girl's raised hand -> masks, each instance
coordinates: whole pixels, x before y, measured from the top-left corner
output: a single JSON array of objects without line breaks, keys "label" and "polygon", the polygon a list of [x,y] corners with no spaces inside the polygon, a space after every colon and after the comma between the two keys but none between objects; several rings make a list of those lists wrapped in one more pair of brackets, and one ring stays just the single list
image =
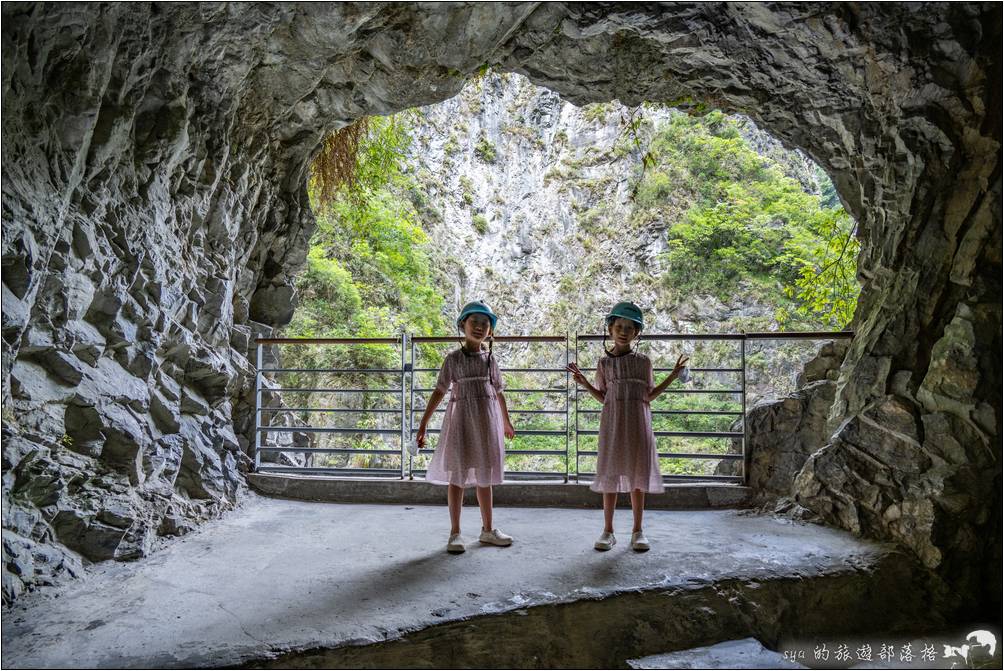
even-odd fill
[{"label": "girl's raised hand", "polygon": [[671,374],[674,376],[679,376],[680,372],[686,365],[690,358],[681,354],[678,359]]},{"label": "girl's raised hand", "polygon": [[578,367],[576,363],[569,363],[565,369],[572,373],[573,378],[577,383],[582,384],[588,384],[587,379]]}]

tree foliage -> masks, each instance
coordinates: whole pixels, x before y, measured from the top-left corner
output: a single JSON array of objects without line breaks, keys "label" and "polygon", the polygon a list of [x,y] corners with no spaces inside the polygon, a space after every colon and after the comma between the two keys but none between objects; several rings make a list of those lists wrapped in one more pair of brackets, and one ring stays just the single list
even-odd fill
[{"label": "tree foliage", "polygon": [[780,295],[794,299],[793,312],[807,320],[840,328],[851,320],[859,289],[855,276],[858,243],[854,235],[854,223],[839,204],[831,183],[822,175],[821,194],[806,193],[799,182],[785,175],[777,165],[757,154],[741,134],[734,120],[715,110],[700,118],[679,114],[658,129],[649,149],[655,166],[645,173],[637,189],[636,207],[655,209],[674,192],[692,195],[695,202],[682,219],[669,229],[667,260],[670,270],[667,280],[682,291],[701,291],[727,298],[753,279],[763,284],[780,283]]},{"label": "tree foliage", "polygon": [[[339,181],[331,201],[324,201],[322,182],[318,178],[310,185],[317,223],[303,274],[298,279],[299,306],[284,335],[295,337],[387,337],[405,331],[419,334],[438,333],[443,329],[442,298],[432,286],[433,273],[425,250],[427,239],[409,194],[414,186],[402,169],[402,159],[411,142],[406,113],[392,117],[372,117],[367,121],[365,134],[360,136],[353,161],[354,179]],[[329,347],[290,347],[283,358],[288,367],[383,367],[395,363],[396,349],[386,346],[358,347],[347,348]],[[316,381],[305,373],[299,383]]]}]

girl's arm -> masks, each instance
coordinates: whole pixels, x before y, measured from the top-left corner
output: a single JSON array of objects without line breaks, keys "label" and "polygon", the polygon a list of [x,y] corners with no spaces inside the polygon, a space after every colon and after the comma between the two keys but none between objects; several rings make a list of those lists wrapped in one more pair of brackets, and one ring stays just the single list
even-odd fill
[{"label": "girl's arm", "polygon": [[424,448],[427,426],[429,421],[440,403],[445,396],[446,393],[436,388],[430,395],[425,411],[422,416],[418,430],[416,434],[416,441],[420,448]]},{"label": "girl's arm", "polygon": [[501,392],[497,392],[497,397],[501,410],[504,423],[504,434],[506,438],[511,439],[515,437],[515,431],[513,427],[508,413],[506,401],[504,396]]},{"label": "girl's arm", "polygon": [[672,372],[657,386],[652,389],[648,394],[647,400],[650,402],[654,400],[663,393],[668,386],[680,376],[680,371],[684,368],[689,358],[680,355]]},{"label": "girl's arm", "polygon": [[600,390],[593,386],[584,375],[575,363],[568,363],[567,370],[572,373],[574,379],[578,384],[583,385],[594,398],[601,403],[603,403],[605,398],[605,390]]}]

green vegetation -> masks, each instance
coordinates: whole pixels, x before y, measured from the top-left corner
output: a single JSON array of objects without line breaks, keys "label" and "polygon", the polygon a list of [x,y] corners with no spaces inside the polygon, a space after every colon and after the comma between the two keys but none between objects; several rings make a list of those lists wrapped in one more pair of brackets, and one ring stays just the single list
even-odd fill
[{"label": "green vegetation", "polygon": [[475,154],[484,162],[490,164],[494,164],[497,159],[497,151],[494,145],[488,140],[486,136],[482,135],[476,144],[474,150]]},{"label": "green vegetation", "polygon": [[851,319],[859,288],[855,279],[857,240],[853,237],[854,222],[835,201],[832,185],[826,179],[823,196],[807,194],[796,180],[786,177],[777,166],[756,154],[740,134],[734,121],[715,110],[702,117],[678,115],[657,130],[649,148],[652,163],[637,186],[635,194],[636,210],[659,209],[674,193],[695,203],[668,231],[667,284],[680,293],[705,293],[727,299],[745,285],[759,285],[777,300],[780,316],[816,321],[842,328]]},{"label": "green vegetation", "polygon": [[461,189],[461,199],[465,205],[469,206],[473,205],[474,199],[473,183],[471,181],[466,175],[461,175],[458,179]]},{"label": "green vegetation", "polygon": [[483,235],[487,232],[488,228],[488,223],[486,217],[482,214],[474,214],[472,218],[472,224],[475,229],[479,234]]},{"label": "green vegetation", "polygon": [[583,109],[583,115],[587,121],[592,123],[601,122],[605,120],[611,109],[610,103],[593,103],[595,104],[586,105]]},{"label": "green vegetation", "polygon": [[[314,201],[317,225],[303,273],[298,279],[299,304],[293,319],[283,332],[284,337],[387,337],[405,331],[416,334],[440,334],[448,328],[443,317],[443,298],[433,286],[433,271],[426,252],[428,241],[422,228],[419,210],[431,210],[413,176],[403,173],[401,158],[411,142],[406,115],[388,118],[372,117],[359,143],[355,181],[344,183],[328,206]],[[401,352],[393,345],[282,346],[281,359],[284,368],[389,368],[398,366]],[[287,407],[326,407],[359,408],[361,413],[327,418],[328,425],[384,428],[394,416],[372,412],[393,402],[393,396],[380,392],[352,394],[284,393],[282,398]],[[280,374],[277,381],[286,388],[386,388],[395,385],[395,378],[386,374],[297,372]],[[382,436],[364,437],[342,434],[311,434],[312,447],[388,448],[394,444],[392,435],[388,445]],[[392,465],[386,455],[315,455],[313,464],[361,467]],[[298,421],[315,426],[322,422],[316,413],[301,413]]]}]

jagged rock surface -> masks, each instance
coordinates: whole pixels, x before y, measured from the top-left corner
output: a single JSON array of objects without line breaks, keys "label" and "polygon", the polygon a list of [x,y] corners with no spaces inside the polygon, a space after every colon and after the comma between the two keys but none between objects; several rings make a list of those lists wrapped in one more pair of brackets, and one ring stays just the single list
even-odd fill
[{"label": "jagged rock surface", "polygon": [[[821,346],[817,356],[806,363],[798,376],[798,390],[784,398],[764,400],[747,410],[747,482],[755,491],[753,504],[775,508],[777,499],[783,499],[791,493],[794,478],[811,454],[827,443],[831,432],[827,430],[830,409],[834,403],[837,376],[847,350],[847,341],[828,341]],[[720,474],[737,475],[743,471],[737,462],[723,460],[715,471]],[[731,453],[742,454],[742,440],[732,440]],[[741,422],[737,420],[731,430],[742,430]]]},{"label": "jagged rock surface", "polygon": [[[27,5],[3,5],[3,384],[8,440],[24,447],[4,451],[5,600],[38,578],[17,538],[103,556],[141,554],[152,528],[172,528],[167,511],[192,519],[225,508],[238,487],[242,444],[253,432],[248,406],[248,337],[284,323],[291,313],[292,279],[302,266],[313,221],[306,198],[305,169],[324,135],[363,114],[384,114],[449,98],[486,62],[524,75],[577,104],[618,99],[623,103],[703,101],[750,117],[781,140],[802,149],[830,174],[847,209],[859,221],[861,297],[854,324],[858,334],[839,373],[831,416],[841,420],[839,435],[802,469],[795,488],[824,521],[907,543],[975,605],[1000,598],[1000,562],[1001,350],[1000,5],[971,3],[839,5],[746,4],[654,5],[153,4]],[[91,515],[88,481],[105,479],[110,492]],[[39,564],[73,570],[54,554]],[[865,453],[875,439],[882,453]]]}]

